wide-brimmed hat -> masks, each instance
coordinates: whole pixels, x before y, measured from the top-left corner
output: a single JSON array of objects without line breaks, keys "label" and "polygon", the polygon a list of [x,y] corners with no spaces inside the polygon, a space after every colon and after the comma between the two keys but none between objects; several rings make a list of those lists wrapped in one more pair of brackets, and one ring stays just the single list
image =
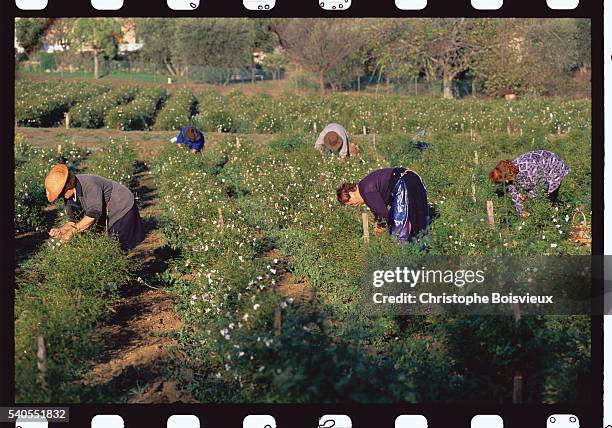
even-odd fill
[{"label": "wide-brimmed hat", "polygon": [[47,198],[50,203],[52,203],[59,197],[67,182],[69,174],[69,171],[66,165],[62,164],[56,164],[50,171],[47,176],[45,180],[45,185]]},{"label": "wide-brimmed hat", "polygon": [[333,151],[339,150],[341,147],[343,143],[343,141],[339,134],[335,132],[332,131],[327,133],[324,137],[324,145],[329,149]]}]

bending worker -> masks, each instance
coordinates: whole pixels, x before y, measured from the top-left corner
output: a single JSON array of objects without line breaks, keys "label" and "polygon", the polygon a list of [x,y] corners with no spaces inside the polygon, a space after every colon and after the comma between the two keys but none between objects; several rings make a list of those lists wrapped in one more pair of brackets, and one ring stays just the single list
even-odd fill
[{"label": "bending worker", "polygon": [[60,197],[64,198],[67,213],[69,221],[60,228],[53,228],[48,234],[53,238],[59,238],[63,242],[69,241],[74,235],[91,228],[96,225],[104,228],[109,235],[118,239],[124,252],[134,248],[144,240],[145,234],[144,225],[132,193],[128,188],[119,183],[99,176],[84,174],[75,175],[69,171],[65,164],[57,164],[51,170],[45,180],[47,199],[51,204]]},{"label": "bending worker", "polygon": [[333,123],[326,126],[320,134],[315,144],[315,149],[319,150],[322,153],[329,155],[333,153],[338,154],[340,158],[345,158],[349,156],[355,156],[359,154],[358,148],[352,144],[350,144],[346,130],[341,124]]},{"label": "bending worker", "polygon": [[570,172],[568,165],[555,153],[544,150],[540,150],[525,153],[513,160],[501,160],[494,169],[490,171],[489,177],[493,183],[506,183],[517,214],[524,217],[530,214],[523,210],[523,203],[526,199],[525,192],[531,199],[537,195],[538,190],[543,190],[547,195],[550,201],[554,203],[557,201],[560,186],[563,180]]},{"label": "bending worker", "polygon": [[399,241],[403,242],[408,241],[426,232],[429,221],[429,210],[426,190],[420,177],[414,172],[405,168],[386,168],[372,172],[358,183],[344,183],[337,191],[337,200],[344,205],[355,206],[364,203],[373,213],[377,222],[375,233],[380,234],[387,230],[390,235],[396,236]]},{"label": "bending worker", "polygon": [[191,153],[195,154],[201,152],[205,144],[205,137],[201,130],[191,126],[187,126],[182,129],[179,135],[170,141],[174,143],[179,147],[184,147],[188,149]]}]

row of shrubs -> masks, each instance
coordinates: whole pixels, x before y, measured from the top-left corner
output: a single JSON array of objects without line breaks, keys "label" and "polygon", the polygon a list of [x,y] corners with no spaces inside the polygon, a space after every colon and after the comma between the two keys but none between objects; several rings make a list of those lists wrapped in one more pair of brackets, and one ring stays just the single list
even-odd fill
[{"label": "row of shrubs", "polygon": [[[350,96],[345,94],[335,94],[327,96],[286,94],[276,97],[265,94],[248,96],[240,92],[233,92],[224,97],[211,89],[199,94],[196,101],[188,88],[181,88],[175,93],[167,107],[160,111],[155,128],[161,130],[176,130],[190,122],[208,132],[269,133],[289,133],[320,132],[327,123],[336,122],[343,124],[351,134],[374,133],[384,134],[399,133],[414,134],[419,128],[437,132],[470,133],[495,132],[528,137],[590,129],[591,105],[589,100],[570,100],[551,98],[526,98],[511,102],[485,99],[445,100],[436,98],[381,95]],[[104,123],[107,127],[126,130],[141,130],[150,128],[166,96],[162,88],[147,89],[132,102],[112,109],[131,100],[137,90],[132,85],[110,90],[105,86],[81,83],[70,83],[18,81],[16,85],[17,117],[18,124],[29,126],[53,126],[69,108],[75,105],[72,118],[74,126],[99,127]],[[97,98],[104,92],[110,92],[105,97]]]},{"label": "row of shrubs", "polygon": [[[15,300],[15,348],[16,398],[19,403],[48,402],[78,403],[83,401],[94,402],[98,399],[96,389],[84,385],[84,377],[90,364],[104,348],[103,338],[98,335],[98,325],[111,314],[110,309],[118,295],[118,290],[132,280],[132,263],[121,250],[117,241],[99,233],[91,232],[76,236],[68,244],[62,244],[57,240],[49,239],[39,252],[20,266],[16,279],[17,286]],[[16,214],[15,223],[21,225],[24,219],[16,215],[22,211],[41,213],[42,208],[48,205],[45,195],[44,178],[50,167],[57,162],[65,162],[74,173],[83,172],[101,175],[128,185],[132,182],[136,164],[136,153],[129,144],[112,142],[90,155],[70,145],[60,153],[34,147],[24,142],[19,136],[16,147],[17,174],[26,181],[29,189],[35,189],[36,198],[24,201],[16,190]],[[44,374],[38,367],[39,340],[43,339],[46,352],[46,370]],[[38,217],[35,223],[39,228],[51,226]],[[58,226],[66,220],[64,212],[56,218]],[[63,203],[59,200],[57,209],[63,210]]]},{"label": "row of shrubs", "polygon": [[[169,147],[156,158],[154,170],[165,209],[164,233],[181,254],[167,273],[184,322],[197,332],[183,335],[182,345],[191,358],[198,384],[191,384],[192,391],[201,401],[312,402],[511,402],[515,370],[523,370],[525,402],[534,403],[586,400],[580,380],[589,376],[590,322],[588,317],[524,317],[517,330],[513,317],[414,316],[409,318],[387,316],[369,317],[359,299],[366,260],[391,260],[413,254],[446,255],[529,255],[589,254],[568,239],[574,207],[590,194],[590,137],[588,131],[575,131],[558,138],[509,137],[505,132],[488,134],[498,145],[484,145],[444,132],[430,139],[431,147],[422,152],[403,134],[381,137],[375,144],[361,144],[361,158],[343,161],[318,157],[312,147],[312,135],[281,136],[264,145],[244,141],[239,150],[230,141],[194,157]],[[400,246],[386,237],[371,237],[370,244],[363,244],[360,211],[337,204],[334,189],[342,182],[356,182],[375,168],[409,166],[422,176],[428,189],[433,218],[430,236],[418,245]],[[551,207],[545,197],[527,201],[530,218],[517,218],[508,198],[497,198],[497,189],[488,182],[487,171],[497,161],[538,147],[557,151],[572,166],[572,175],[563,186],[559,206]],[[292,284],[305,283],[316,299],[308,304],[293,304],[274,292],[287,270],[293,274]],[[496,227],[487,226],[486,200],[494,200]],[[282,307],[281,335],[275,335],[274,307]]]},{"label": "row of shrubs", "polygon": [[[21,274],[17,278],[17,287],[15,295],[15,375],[16,401],[20,403],[77,403],[94,401],[95,389],[83,385],[83,377],[87,372],[87,367],[103,348],[103,339],[96,334],[97,327],[101,321],[110,315],[110,307],[117,296],[116,289],[130,282],[130,262],[122,252],[116,240],[98,234],[84,234],[76,237],[68,244],[61,244],[50,240],[40,252],[22,266]],[[46,351],[46,371],[43,375],[38,368],[38,339],[43,338]]]},{"label": "row of shrubs", "polygon": [[71,126],[86,128],[99,128],[105,125],[105,117],[109,111],[115,108],[119,105],[122,105],[132,101],[139,91],[139,88],[135,86],[124,86],[126,87],[117,88],[110,91],[86,102],[80,103],[73,107],[70,111]]},{"label": "row of shrubs", "polygon": [[210,132],[269,133],[289,133],[320,132],[325,125],[331,122],[342,123],[351,134],[362,134],[364,129],[369,133],[389,134],[394,133],[407,133],[413,135],[419,128],[437,132],[469,133],[471,129],[476,132],[504,132],[518,135],[531,136],[544,133],[564,133],[574,130],[590,130],[591,105],[589,100],[578,101],[558,99],[523,99],[513,102],[497,100],[444,100],[436,98],[396,96],[352,96],[341,94],[326,96],[286,94],[278,97],[261,94],[249,97],[237,91],[225,96],[209,90],[197,96],[202,109],[194,121],[203,129]]},{"label": "row of shrubs", "polygon": [[87,101],[88,102],[109,91],[110,87],[106,85],[92,84],[86,84],[75,82],[47,81],[42,82],[17,81],[15,88],[15,122],[21,126],[44,127],[51,127],[56,125],[64,119],[64,114],[70,110],[74,105]]},{"label": "row of shrubs", "polygon": [[155,130],[175,131],[179,130],[190,122],[191,119],[197,111],[198,101],[190,89],[186,88],[181,88],[172,95],[166,103],[164,107],[159,113],[155,121]]},{"label": "row of shrubs", "polygon": [[130,103],[116,107],[108,112],[105,117],[105,124],[108,128],[119,129],[125,131],[148,129],[153,123],[156,114],[159,108],[163,105],[167,98],[167,94],[165,88],[152,88],[142,89]]}]

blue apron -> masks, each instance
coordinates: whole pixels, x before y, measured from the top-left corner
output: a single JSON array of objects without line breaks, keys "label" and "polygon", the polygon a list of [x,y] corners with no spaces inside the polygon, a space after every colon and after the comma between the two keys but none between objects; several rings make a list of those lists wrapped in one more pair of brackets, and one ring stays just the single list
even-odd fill
[{"label": "blue apron", "polygon": [[399,242],[408,242],[410,238],[409,204],[408,189],[405,179],[401,178],[397,180],[391,195],[390,223],[389,232],[390,236],[395,236]]}]

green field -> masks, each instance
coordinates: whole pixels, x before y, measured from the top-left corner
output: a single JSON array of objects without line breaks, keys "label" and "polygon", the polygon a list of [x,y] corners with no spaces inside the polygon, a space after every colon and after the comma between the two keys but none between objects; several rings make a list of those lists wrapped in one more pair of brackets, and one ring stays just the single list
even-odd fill
[{"label": "green field", "polygon": [[[172,253],[166,270],[154,279],[172,297],[184,328],[175,334],[179,357],[167,373],[199,402],[447,402],[512,403],[514,373],[522,370],[525,403],[573,402],[588,400],[586,380],[590,374],[590,319],[586,317],[524,317],[516,329],[513,317],[420,316],[407,318],[366,316],[356,296],[362,280],[364,261],[372,257],[388,258],[401,254],[458,255],[584,255],[591,251],[569,240],[573,215],[579,206],[591,217],[591,103],[558,99],[525,99],[510,103],[494,100],[445,100],[407,97],[258,95],[176,92],[134,87],[126,99],[108,95],[115,88],[58,82],[46,93],[39,83],[18,82],[16,123],[34,133],[36,127],[60,126],[66,112],[91,124],[89,130],[68,130],[76,146],[64,145],[62,154],[76,171],[96,172],[128,183],[138,159],[148,161],[155,182],[160,213],[156,223]],[[107,308],[115,296],[104,291],[110,281],[126,289],[136,286],[138,275],[109,239],[87,235],[64,247],[47,244],[27,261],[18,281],[16,312],[18,402],[126,401],[125,392],[115,396],[108,392],[93,393],[82,381],[82,376],[96,360],[96,326],[108,318]],[[433,215],[430,237],[419,246],[399,246],[386,237],[373,237],[365,244],[362,237],[361,208],[343,207],[335,201],[335,189],[343,182],[358,181],[373,169],[408,166],[424,178]],[[531,216],[518,219],[508,197],[499,197],[486,176],[498,159],[511,158],[531,149],[551,149],[567,161],[572,171],[561,187],[559,204],[553,208],[543,197],[526,202]],[[44,206],[43,172],[57,157],[56,151],[21,136],[16,145],[16,179],[33,192],[16,191],[16,205],[28,213],[14,219],[18,231],[46,230],[44,213],[29,209]],[[319,156],[313,147],[319,129],[334,120],[344,124],[363,154],[347,161]],[[189,121],[214,134],[211,143],[200,156],[191,156],[162,140],[158,131],[177,129]],[[42,333],[49,340],[47,388],[41,389],[36,366],[36,337]],[[88,153],[79,149],[80,135],[106,134],[104,128],[121,130],[127,142],[107,144],[102,137]],[[417,129],[427,129],[430,148],[422,153],[412,147]],[[494,201],[495,226],[487,225],[486,201]],[[152,130],[151,150],[144,159],[143,142],[147,133],[133,130]],[[76,256],[83,263],[69,263]]]}]

